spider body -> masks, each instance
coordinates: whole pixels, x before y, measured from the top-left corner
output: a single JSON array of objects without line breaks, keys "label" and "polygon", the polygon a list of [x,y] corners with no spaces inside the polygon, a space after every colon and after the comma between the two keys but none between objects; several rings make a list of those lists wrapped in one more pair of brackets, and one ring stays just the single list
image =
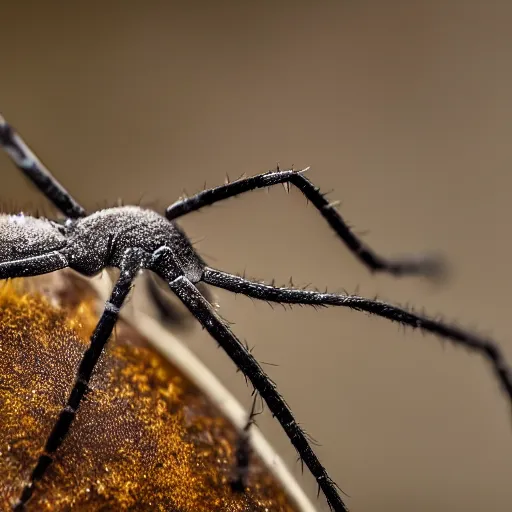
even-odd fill
[{"label": "spider body", "polygon": [[[72,389],[62,406],[37,460],[12,508],[23,511],[51,475],[52,465],[64,449],[83,400],[91,390],[90,384],[101,356],[118,319],[120,311],[139,272],[143,270],[154,272],[165,282],[170,290],[219,345],[251,384],[281,426],[324,494],[331,509],[337,512],[346,512],[347,508],[337,487],[315,453],[309,438],[295,419],[291,409],[257,360],[217,313],[200,288],[203,283],[259,300],[284,304],[343,307],[368,313],[433,334],[474,351],[486,359],[512,406],[512,374],[497,342],[466,330],[385,302],[358,296],[268,285],[209,267],[196,253],[183,232],[173,223],[176,218],[228,198],[254,190],[280,184],[297,187],[311,203],[347,248],[371,271],[386,272],[395,276],[414,275],[439,276],[442,268],[437,259],[425,257],[386,258],[375,252],[353,233],[336,208],[304,174],[306,170],[274,170],[203,191],[189,198],[181,199],[167,208],[164,218],[155,212],[135,207],[111,208],[87,215],[84,209],[55,179],[8,124],[0,116],[0,145],[5,148],[20,171],[36,185],[67,219],[63,224],[21,216],[3,217],[0,224],[0,279],[39,275],[70,267],[85,275],[93,275],[108,267],[117,267],[120,272],[76,370]],[[240,441],[241,452],[236,454],[238,473],[234,487],[244,493],[244,475],[250,465],[248,443]]]},{"label": "spider body", "polygon": [[156,212],[134,206],[123,206],[99,211],[81,219],[67,223],[68,245],[65,251],[70,267],[86,275],[93,275],[107,267],[119,268],[126,251],[134,248],[142,250],[149,261],[156,252],[164,247],[168,248],[185,276],[192,282],[198,282],[201,278],[204,264],[192,247],[188,239],[175,223],[171,222]]},{"label": "spider body", "polygon": [[57,270],[59,266],[69,267],[86,276],[92,276],[109,267],[120,268],[127,251],[136,250],[141,252],[141,267],[152,269],[152,257],[163,248],[168,249],[185,277],[194,283],[200,281],[204,263],[192,247],[187,237],[176,224],[153,211],[135,206],[123,206],[101,210],[83,218],[68,220],[63,224],[24,215],[4,215],[0,217],[0,270],[2,263],[27,260],[29,269],[31,262],[41,261]]}]

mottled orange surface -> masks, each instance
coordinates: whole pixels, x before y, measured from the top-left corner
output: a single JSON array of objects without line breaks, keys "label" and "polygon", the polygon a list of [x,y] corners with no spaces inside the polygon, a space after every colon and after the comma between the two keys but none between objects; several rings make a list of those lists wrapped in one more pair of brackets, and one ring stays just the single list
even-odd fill
[{"label": "mottled orange surface", "polygon": [[[88,511],[124,510],[207,511],[296,511],[274,478],[255,456],[252,461],[248,489],[244,494],[233,494],[228,483],[232,473],[237,433],[231,424],[187,378],[156,352],[135,330],[121,322],[91,381],[92,390],[82,403],[69,435],[57,452],[55,461],[35,491],[27,510],[62,511],[72,509]],[[2,285],[0,292],[0,510],[9,510],[27,480],[54,422],[72,387],[75,371],[95,323],[94,299],[89,288],[75,279],[65,276],[66,284],[58,293],[50,286],[43,296],[39,284],[36,291],[26,292],[26,282]]]}]

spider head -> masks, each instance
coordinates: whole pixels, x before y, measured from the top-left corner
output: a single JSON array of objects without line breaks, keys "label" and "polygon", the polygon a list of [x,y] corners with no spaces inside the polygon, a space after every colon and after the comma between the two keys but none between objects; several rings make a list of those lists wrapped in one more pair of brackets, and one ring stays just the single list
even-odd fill
[{"label": "spider head", "polygon": [[63,248],[66,244],[66,240],[63,228],[57,224],[44,219],[40,219],[24,215],[24,213],[14,215],[0,214],[0,262],[8,262],[41,255]]}]

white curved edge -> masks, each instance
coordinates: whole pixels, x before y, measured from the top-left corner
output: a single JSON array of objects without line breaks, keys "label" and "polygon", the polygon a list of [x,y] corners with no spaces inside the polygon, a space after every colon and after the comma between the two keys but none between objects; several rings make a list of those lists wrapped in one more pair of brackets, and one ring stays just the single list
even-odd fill
[{"label": "white curved edge", "polygon": [[[232,422],[237,427],[241,429],[246,425],[248,412],[227,389],[198,357],[175,336],[150,316],[128,304],[120,311],[123,319],[141,333],[166,358],[195,383]],[[318,512],[290,472],[282,459],[276,452],[258,429],[251,429],[250,433],[252,446],[283,487],[300,512]],[[89,280],[90,284],[97,290],[102,297],[106,296],[110,280],[103,272],[102,277]]]}]

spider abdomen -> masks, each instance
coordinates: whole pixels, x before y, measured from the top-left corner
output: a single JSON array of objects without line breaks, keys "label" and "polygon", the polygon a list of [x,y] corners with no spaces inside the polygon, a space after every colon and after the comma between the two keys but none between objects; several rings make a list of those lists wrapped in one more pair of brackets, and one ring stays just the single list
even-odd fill
[{"label": "spider abdomen", "polygon": [[66,244],[66,240],[56,223],[44,219],[31,217],[20,213],[15,215],[0,214],[0,263],[15,260],[36,256],[64,248]]}]

